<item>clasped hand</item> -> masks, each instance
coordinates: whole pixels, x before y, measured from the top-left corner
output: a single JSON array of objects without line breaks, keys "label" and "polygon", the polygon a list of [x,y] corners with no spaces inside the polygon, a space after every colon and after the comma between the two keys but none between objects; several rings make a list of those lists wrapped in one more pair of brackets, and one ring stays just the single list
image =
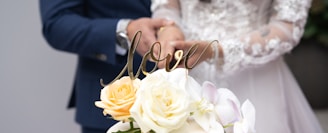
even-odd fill
[{"label": "clasped hand", "polygon": [[[134,33],[137,31],[142,31],[142,35],[138,44],[136,50],[139,54],[143,56],[154,46],[152,53],[155,57],[155,60],[151,58],[148,60],[158,62],[158,68],[162,68],[166,67],[166,62],[175,62],[174,53],[179,50],[183,52],[183,61],[180,62],[177,67],[185,67],[187,66],[192,67],[203,61],[204,61],[213,57],[213,50],[209,46],[209,42],[203,41],[185,41],[185,37],[182,31],[174,22],[162,19],[139,18],[141,19],[134,20],[130,22],[127,28],[128,35],[130,40],[132,40],[135,34],[128,34],[130,33]],[[153,44],[156,42],[160,44],[160,45]],[[187,60],[186,64],[182,63]],[[170,54],[170,58],[166,57]]]},{"label": "clasped hand", "polygon": [[[166,67],[166,62],[174,62],[179,59],[173,57],[175,56],[178,50],[183,51],[183,59],[184,60],[179,63],[178,67],[187,67],[191,68],[193,67],[199,63],[208,59],[212,58],[213,53],[211,47],[208,46],[210,42],[202,41],[196,40],[198,41],[185,41],[185,37],[183,33],[179,27],[173,23],[174,24],[166,25],[157,31],[157,40],[160,44],[157,51],[160,53],[157,53],[159,59],[167,59],[162,61],[158,62],[158,68],[162,68]],[[171,55],[172,58],[166,58],[167,54]],[[185,60],[187,64],[183,64]]]}]

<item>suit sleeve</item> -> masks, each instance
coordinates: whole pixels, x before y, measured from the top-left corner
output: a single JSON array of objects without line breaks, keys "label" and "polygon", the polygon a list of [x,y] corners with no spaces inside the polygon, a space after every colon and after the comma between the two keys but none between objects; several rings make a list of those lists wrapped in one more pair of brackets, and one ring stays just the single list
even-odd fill
[{"label": "suit sleeve", "polygon": [[86,17],[84,9],[85,9],[85,5],[84,0],[40,0],[40,7],[42,22],[42,32],[45,38],[50,45],[54,48],[58,50],[64,51],[77,54],[81,56],[98,59],[101,54],[101,59],[106,62],[114,65],[116,61],[115,42],[116,26],[119,19],[117,18],[104,18],[98,19],[90,18]]}]

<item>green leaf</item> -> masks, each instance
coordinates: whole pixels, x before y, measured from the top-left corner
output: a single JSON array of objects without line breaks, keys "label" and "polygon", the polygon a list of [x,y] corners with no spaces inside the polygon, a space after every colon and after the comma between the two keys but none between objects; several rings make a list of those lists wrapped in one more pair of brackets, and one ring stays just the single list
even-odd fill
[{"label": "green leaf", "polygon": [[116,132],[111,132],[114,133],[141,133],[141,129],[139,128],[131,128],[131,129],[124,131],[120,131],[120,130]]},{"label": "green leaf", "polygon": [[114,133],[141,133],[141,129],[139,128],[134,128],[133,122],[131,122],[133,121],[129,122],[130,126],[130,129],[125,131],[122,131],[120,130],[116,132],[111,132]]},{"label": "green leaf", "polygon": [[308,25],[305,29],[303,36],[303,37],[308,39],[309,38],[313,37],[317,32],[318,31],[316,25]]}]

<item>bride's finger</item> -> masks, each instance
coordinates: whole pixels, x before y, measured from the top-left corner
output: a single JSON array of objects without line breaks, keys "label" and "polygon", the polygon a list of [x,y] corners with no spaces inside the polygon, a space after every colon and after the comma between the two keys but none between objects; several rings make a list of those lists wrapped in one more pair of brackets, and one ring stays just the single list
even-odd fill
[{"label": "bride's finger", "polygon": [[169,42],[169,45],[173,46],[175,49],[180,49],[178,50],[182,49],[186,49],[185,41],[173,41]]}]

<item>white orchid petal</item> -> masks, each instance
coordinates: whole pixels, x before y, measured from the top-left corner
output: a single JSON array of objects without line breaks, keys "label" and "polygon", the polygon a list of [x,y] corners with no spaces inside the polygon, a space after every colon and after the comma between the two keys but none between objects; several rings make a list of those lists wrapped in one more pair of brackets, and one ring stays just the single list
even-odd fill
[{"label": "white orchid petal", "polygon": [[224,88],[220,88],[217,92],[218,92],[218,100],[219,100],[215,106],[215,110],[222,124],[225,125],[229,124],[236,121],[241,118],[240,114],[240,108],[239,110],[240,105],[239,101],[235,95],[229,90]]},{"label": "white orchid petal", "polygon": [[236,116],[232,107],[230,106],[217,106],[216,105],[215,110],[219,118],[222,125],[226,125],[231,123],[237,120],[238,116]]},{"label": "white orchid petal", "polygon": [[239,122],[235,122],[237,123],[234,123],[233,132],[236,133],[246,133],[243,128],[243,124]]},{"label": "white orchid petal", "polygon": [[233,126],[234,133],[254,133],[254,131],[252,131],[249,127],[249,123],[246,121],[243,120],[241,121],[234,123],[234,128]]},{"label": "white orchid petal", "polygon": [[231,106],[233,110],[232,114],[233,112],[236,117],[238,121],[243,119],[242,115],[241,114],[241,110],[239,106],[238,106],[236,102],[230,99],[227,100],[230,102],[230,106]]},{"label": "white orchid petal", "polygon": [[187,80],[186,85],[186,90],[189,94],[191,99],[193,99],[193,101],[200,101],[202,98],[201,94],[202,90],[202,89],[201,85],[192,78],[189,77]]},{"label": "white orchid petal", "polygon": [[207,114],[203,114],[199,112],[195,112],[193,116],[193,117],[195,121],[204,131],[208,131],[210,126],[210,122],[209,118]]},{"label": "white orchid petal", "polygon": [[211,121],[211,122],[210,126],[211,124],[209,131],[206,133],[224,133],[224,128],[223,127],[219,122],[215,121]]},{"label": "white orchid petal", "polygon": [[231,103],[227,100],[229,99],[233,101],[235,103],[236,103],[237,106],[240,107],[240,103],[237,97],[235,96],[233,92],[232,93],[229,89],[223,88],[221,88],[217,90],[218,92],[218,94],[219,100],[217,104],[222,105],[222,104],[224,105],[229,104]]},{"label": "white orchid petal", "polygon": [[248,127],[252,129],[250,130],[254,130],[255,122],[255,116],[256,118],[255,113],[256,113],[254,105],[247,99],[243,104],[241,108],[244,120],[244,121],[248,121],[246,122],[248,123],[250,127]]},{"label": "white orchid petal", "polygon": [[216,104],[218,95],[216,86],[212,83],[207,81],[205,81],[202,86],[203,90],[203,92],[202,96],[207,99],[210,100],[208,101],[214,104]]}]

